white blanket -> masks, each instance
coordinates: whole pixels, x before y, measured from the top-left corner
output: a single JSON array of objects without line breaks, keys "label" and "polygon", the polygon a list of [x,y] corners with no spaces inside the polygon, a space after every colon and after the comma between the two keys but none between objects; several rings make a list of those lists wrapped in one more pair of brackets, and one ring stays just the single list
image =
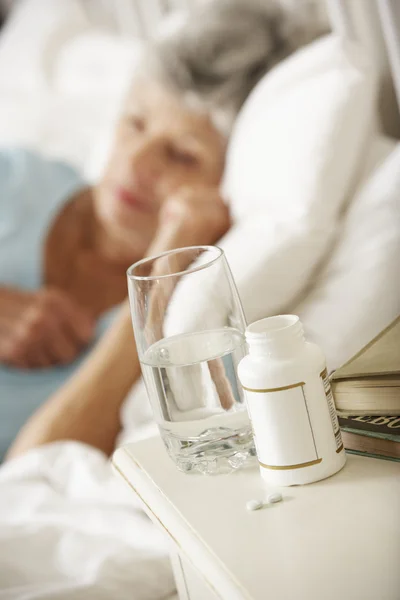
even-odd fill
[{"label": "white blanket", "polygon": [[35,450],[3,466],[0,470],[0,599],[5,600],[61,599],[76,600],[151,600],[168,598],[174,591],[174,584],[164,539],[140,509],[135,496],[115,475],[106,457],[91,447],[72,442],[61,442]]}]

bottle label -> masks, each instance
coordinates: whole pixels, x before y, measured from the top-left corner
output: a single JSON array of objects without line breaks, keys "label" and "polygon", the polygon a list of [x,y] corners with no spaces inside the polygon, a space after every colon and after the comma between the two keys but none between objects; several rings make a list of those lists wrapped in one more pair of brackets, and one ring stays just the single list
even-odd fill
[{"label": "bottle label", "polygon": [[330,383],[326,367],[320,374],[323,383],[331,420],[334,436],[335,436],[336,450],[337,453],[341,452],[344,448],[342,440],[341,432],[336,411],[331,388]]},{"label": "bottle label", "polygon": [[305,390],[305,382],[299,382],[284,387],[259,390],[244,388],[251,418],[257,452],[260,464],[263,468],[278,470],[298,469],[311,466],[319,463],[323,460],[318,453]]}]

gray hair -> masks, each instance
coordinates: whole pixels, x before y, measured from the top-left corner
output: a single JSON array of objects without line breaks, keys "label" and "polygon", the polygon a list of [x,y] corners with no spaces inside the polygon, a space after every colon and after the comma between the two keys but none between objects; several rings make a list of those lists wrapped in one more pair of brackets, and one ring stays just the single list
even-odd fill
[{"label": "gray hair", "polygon": [[314,13],[315,0],[298,0],[292,6],[273,0],[215,0],[197,6],[192,10],[169,24],[160,37],[150,45],[144,63],[147,71],[159,77],[174,90],[184,95],[187,100],[210,112],[215,124],[224,134],[228,134],[236,115],[247,96],[263,75],[292,52],[320,35],[324,28]]}]

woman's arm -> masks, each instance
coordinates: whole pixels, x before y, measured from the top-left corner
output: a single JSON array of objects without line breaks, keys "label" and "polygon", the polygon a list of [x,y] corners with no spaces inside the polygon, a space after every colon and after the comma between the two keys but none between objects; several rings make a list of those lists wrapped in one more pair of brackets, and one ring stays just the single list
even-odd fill
[{"label": "woman's arm", "polygon": [[[34,447],[58,440],[77,440],[91,445],[110,455],[113,450],[117,436],[120,429],[120,408],[127,394],[140,375],[140,367],[133,335],[128,302],[126,302],[113,326],[104,336],[75,375],[38,410],[22,429],[8,454],[8,458],[15,457]],[[160,218],[159,230],[147,254],[154,255],[174,248],[192,245],[213,243],[226,232],[230,224],[228,210],[214,190],[208,190],[190,194],[186,191],[179,196],[172,198],[164,205]]]},{"label": "woman's arm", "polygon": [[140,368],[134,340],[128,303],[126,302],[111,329],[106,333],[77,373],[63,386],[36,412],[22,429],[6,458],[11,458],[23,453],[33,447],[59,440],[77,440],[91,445],[108,454],[112,452],[120,426],[120,408],[127,394],[140,373]]}]

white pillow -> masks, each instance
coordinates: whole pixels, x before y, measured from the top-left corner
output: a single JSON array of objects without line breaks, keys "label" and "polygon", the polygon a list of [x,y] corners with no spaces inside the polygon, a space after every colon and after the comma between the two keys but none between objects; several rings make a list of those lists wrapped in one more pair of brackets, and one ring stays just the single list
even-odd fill
[{"label": "white pillow", "polygon": [[237,224],[222,241],[242,298],[247,318],[250,321],[282,311],[291,306],[307,284],[311,275],[333,244],[338,216],[358,175],[366,141],[370,139],[375,105],[375,73],[359,57],[357,47],[347,45],[337,37],[329,36],[310,45],[285,61],[264,77],[247,100],[240,114],[229,145],[224,191],[231,204]]},{"label": "white pillow", "polygon": [[224,189],[231,202],[234,216],[238,219],[246,217],[259,210],[269,210],[272,216],[297,216],[318,210],[326,217],[334,216],[347,194],[359,163],[370,127],[375,102],[376,80],[370,65],[363,58],[362,49],[333,36],[328,36],[302,49],[280,64],[261,80],[245,103],[238,118],[229,144]]},{"label": "white pillow", "polygon": [[396,148],[360,187],[343,221],[340,238],[332,256],[324,267],[312,289],[303,302],[293,311],[301,316],[307,332],[326,352],[329,368],[336,368],[348,359],[400,314],[400,143]]},{"label": "white pillow", "polygon": [[140,58],[143,42],[93,30],[89,30],[72,38],[60,46],[57,56],[53,61],[54,67],[53,84],[59,94],[88,96],[92,98],[99,97],[100,101],[110,96],[115,95],[122,97],[127,91]]},{"label": "white pillow", "polygon": [[53,61],[62,45],[79,33],[88,26],[84,11],[78,2],[65,2],[58,0],[21,0],[13,3],[12,11],[3,28],[0,40],[0,79],[2,86],[25,93],[37,92],[46,89],[51,83]]}]

